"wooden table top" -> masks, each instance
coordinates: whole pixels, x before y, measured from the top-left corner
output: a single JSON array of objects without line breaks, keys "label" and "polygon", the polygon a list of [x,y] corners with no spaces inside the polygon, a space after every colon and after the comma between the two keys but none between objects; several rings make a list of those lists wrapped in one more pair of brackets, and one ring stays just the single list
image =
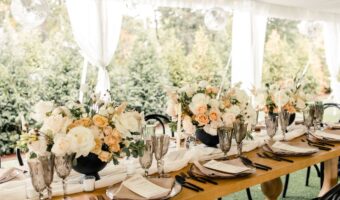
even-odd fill
[{"label": "wooden table top", "polygon": [[[312,165],[340,156],[340,143],[333,143],[336,145],[329,151],[325,151],[321,150],[317,153],[310,156],[298,157],[286,157],[294,161],[294,163],[290,163],[282,161],[280,162],[268,159],[259,158],[255,153],[263,151],[261,149],[257,149],[250,152],[243,154],[253,161],[272,167],[272,170],[266,171],[260,170],[256,170],[256,173],[246,177],[241,178],[229,179],[217,179],[218,185],[215,185],[207,183],[205,184],[194,181],[191,181],[195,184],[204,188],[205,190],[202,192],[196,192],[183,188],[181,193],[172,199],[177,200],[193,200],[198,198],[201,200],[207,200],[216,199],[227,195],[236,192],[240,191],[252,186],[257,185],[281,176],[300,170]],[[104,194],[106,189],[100,189],[90,193],[83,193],[71,195],[72,199],[77,200],[88,200],[90,195]],[[171,173],[173,176],[181,172],[185,172],[188,170],[188,166],[179,171]],[[301,139],[306,137],[302,136],[291,141],[301,141]],[[336,131],[336,132],[340,134],[340,131]],[[61,199],[60,197],[53,199]]]}]

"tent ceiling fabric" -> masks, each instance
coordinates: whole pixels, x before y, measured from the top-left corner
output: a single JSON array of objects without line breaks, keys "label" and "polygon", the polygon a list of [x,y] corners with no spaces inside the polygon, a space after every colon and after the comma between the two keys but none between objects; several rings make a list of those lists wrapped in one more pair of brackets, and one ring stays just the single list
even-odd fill
[{"label": "tent ceiling fabric", "polygon": [[340,22],[340,0],[125,0],[135,4],[148,4],[157,7],[176,7],[183,8],[204,9],[208,9],[212,7],[223,7],[224,9],[241,10],[245,9],[250,10],[259,15],[263,15],[269,17],[273,17],[293,19],[300,20],[316,20],[336,22]]}]

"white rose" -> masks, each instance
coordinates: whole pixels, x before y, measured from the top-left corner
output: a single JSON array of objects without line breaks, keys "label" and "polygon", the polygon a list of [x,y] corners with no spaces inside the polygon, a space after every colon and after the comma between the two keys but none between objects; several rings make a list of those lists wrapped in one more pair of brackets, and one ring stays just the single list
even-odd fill
[{"label": "white rose", "polygon": [[72,128],[69,132],[66,137],[71,143],[71,151],[75,153],[76,153],[76,158],[77,158],[81,156],[87,156],[95,146],[95,142],[94,137],[90,129],[82,126],[77,126],[79,127]]},{"label": "white rose", "polygon": [[219,101],[215,99],[211,99],[209,103],[209,105],[213,108],[217,108],[218,110],[220,103]]},{"label": "white rose", "polygon": [[31,117],[35,120],[40,123],[43,121],[46,116],[46,114],[52,111],[54,106],[52,101],[39,101],[38,103],[34,105],[33,110],[33,114],[32,112]]},{"label": "white rose", "polygon": [[108,113],[110,114],[114,114],[115,110],[111,105],[107,110]]},{"label": "white rose", "polygon": [[227,108],[227,112],[233,113],[235,116],[239,115],[241,112],[241,110],[239,106],[234,105],[232,106],[228,109]]},{"label": "white rose", "polygon": [[52,148],[52,152],[58,156],[61,156],[72,153],[71,150],[72,141],[68,138],[67,139],[66,134],[62,134],[57,137],[54,138],[54,144]]},{"label": "white rose", "polygon": [[195,92],[195,91],[194,87],[193,87],[189,85],[186,85],[181,88],[179,90],[180,93],[185,93],[188,97],[192,97]]},{"label": "white rose", "polygon": [[115,125],[119,132],[120,132],[126,136],[130,136],[130,133],[133,132],[141,132],[141,130],[143,122],[143,118],[141,114],[137,112],[133,111],[135,112],[127,112],[123,113],[115,119]]},{"label": "white rose", "polygon": [[243,104],[249,100],[249,98],[247,94],[244,90],[237,88],[235,90],[235,95],[237,100],[242,104]]},{"label": "white rose", "polygon": [[108,112],[104,106],[100,108],[98,114],[99,114],[103,116],[108,116],[109,113]]},{"label": "white rose", "polygon": [[62,133],[66,133],[67,129],[68,126],[72,123],[72,119],[68,118],[69,117],[64,117],[60,114],[56,115],[52,115],[44,119],[43,126],[41,127],[41,131],[44,132],[50,131],[54,134]]},{"label": "white rose", "polygon": [[190,134],[191,135],[195,134],[196,130],[196,128],[192,123],[192,121],[190,117],[189,116],[185,116],[183,119],[182,124],[183,124],[183,128],[186,134]]},{"label": "white rose", "polygon": [[207,87],[209,83],[206,81],[200,81],[198,85],[200,86],[198,87],[205,88]]},{"label": "white rose", "polygon": [[235,120],[236,119],[236,115],[232,113],[224,113],[222,116],[223,124],[227,127],[233,127],[233,123]]},{"label": "white rose", "polygon": [[192,113],[196,115],[196,114],[200,113],[201,108],[207,108],[207,105],[210,101],[210,97],[202,93],[198,93],[193,96],[192,101],[189,105],[189,109],[190,109]]},{"label": "white rose", "polygon": [[71,118],[72,116],[71,112],[70,111],[67,107],[63,106],[59,106],[61,107],[58,107],[53,110],[51,115],[61,115],[65,117]]},{"label": "white rose", "polygon": [[30,152],[33,152],[37,154],[38,155],[42,155],[46,154],[47,150],[47,142],[45,137],[44,136],[40,136],[37,141],[30,142],[28,145],[28,148]]},{"label": "white rose", "polygon": [[281,107],[288,103],[289,100],[289,96],[284,92],[286,91],[280,90],[276,92],[275,92],[274,96],[275,104],[279,107]]}]

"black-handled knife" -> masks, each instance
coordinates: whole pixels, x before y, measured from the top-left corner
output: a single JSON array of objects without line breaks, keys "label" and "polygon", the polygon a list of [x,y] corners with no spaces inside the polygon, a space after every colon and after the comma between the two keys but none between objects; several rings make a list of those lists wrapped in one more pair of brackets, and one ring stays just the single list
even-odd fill
[{"label": "black-handled knife", "polygon": [[175,179],[180,183],[182,183],[182,185],[186,185],[185,184],[191,187],[198,189],[200,191],[204,191],[204,189],[196,185],[189,182],[185,181],[185,178],[181,176],[177,175],[176,174]]}]

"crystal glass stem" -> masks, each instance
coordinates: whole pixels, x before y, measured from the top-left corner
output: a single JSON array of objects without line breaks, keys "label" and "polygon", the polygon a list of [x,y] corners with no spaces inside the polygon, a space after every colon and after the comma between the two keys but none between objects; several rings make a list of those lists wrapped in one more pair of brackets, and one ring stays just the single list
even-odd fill
[{"label": "crystal glass stem", "polygon": [[63,199],[66,200],[67,199],[66,194],[66,181],[64,177],[62,180],[63,194]]},{"label": "crystal glass stem", "polygon": [[240,157],[242,156],[242,142],[241,142],[237,145],[238,157]]},{"label": "crystal glass stem", "polygon": [[160,178],[162,175],[163,171],[162,167],[163,167],[161,158],[160,160],[157,160],[157,168],[159,176]]},{"label": "crystal glass stem", "polygon": [[146,168],[144,170],[145,176],[147,179],[148,175],[148,169]]},{"label": "crystal glass stem", "polygon": [[44,200],[43,193],[41,192],[39,192],[39,200]]},{"label": "crystal glass stem", "polygon": [[51,200],[52,200],[52,190],[51,186],[49,186],[47,187],[48,199]]}]

